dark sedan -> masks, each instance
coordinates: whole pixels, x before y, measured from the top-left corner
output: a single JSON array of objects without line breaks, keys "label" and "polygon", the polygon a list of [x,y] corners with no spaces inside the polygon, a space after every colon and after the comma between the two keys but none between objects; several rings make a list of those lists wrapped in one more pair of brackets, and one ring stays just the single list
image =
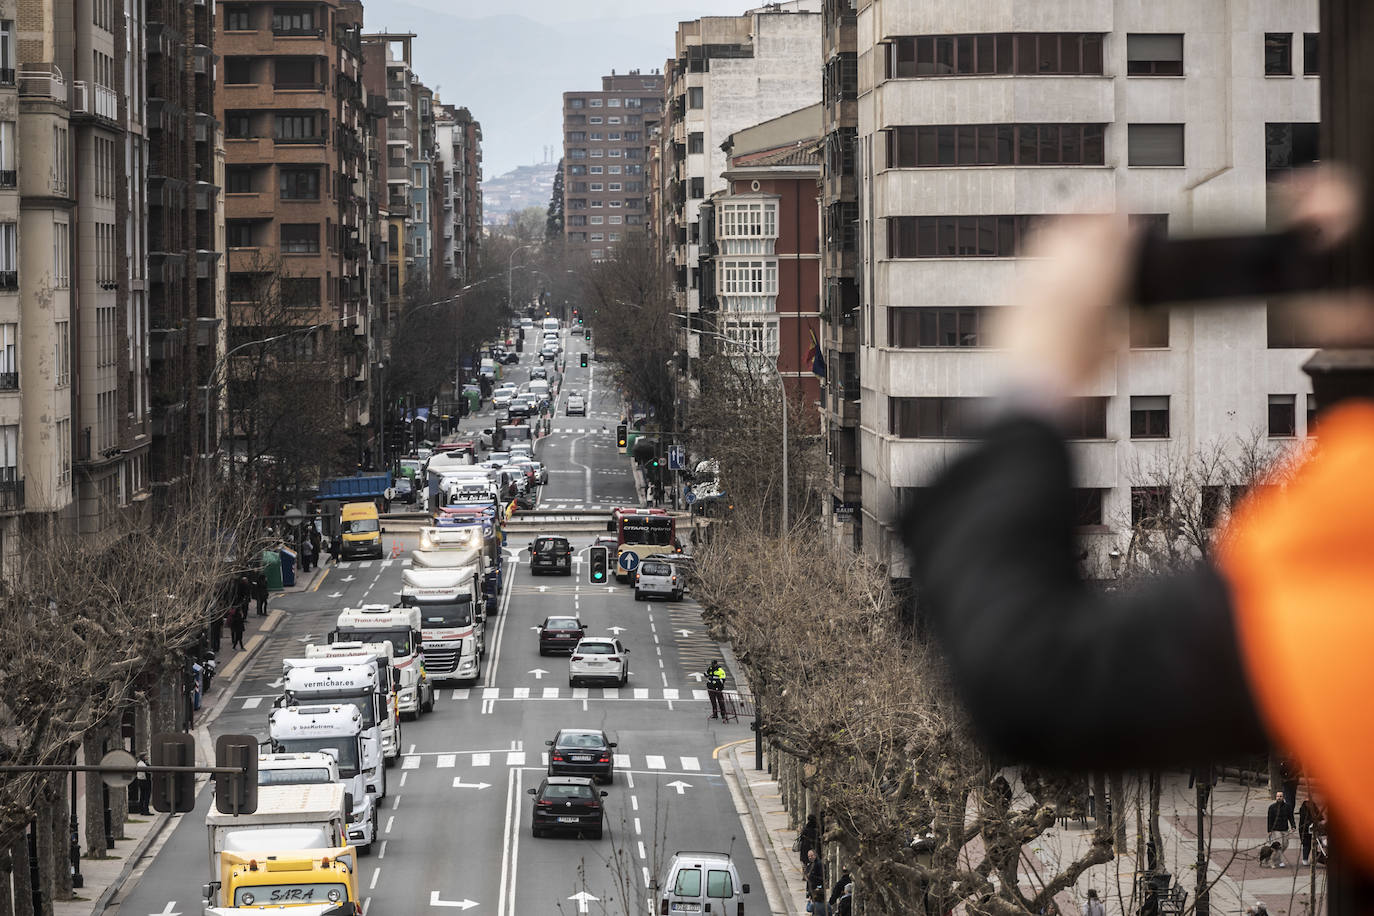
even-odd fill
[{"label": "dark sedan", "polygon": [[539,649],[541,657],[552,651],[565,651],[570,653],[585,634],[586,626],[577,617],[563,617],[547,617],[539,629]]},{"label": "dark sedan", "polygon": [[595,789],[592,780],[584,777],[565,777],[551,776],[544,779],[538,787],[529,789],[528,793],[534,797],[532,820],[532,836],[540,837],[554,831],[571,831],[597,839],[601,838],[604,827],[604,807],[601,801],[608,793]]},{"label": "dark sedan", "polygon": [[569,775],[588,776],[608,783],[613,780],[613,750],[618,744],[609,740],[605,732],[597,729],[561,729],[553,740],[545,742],[550,747],[548,775]]}]

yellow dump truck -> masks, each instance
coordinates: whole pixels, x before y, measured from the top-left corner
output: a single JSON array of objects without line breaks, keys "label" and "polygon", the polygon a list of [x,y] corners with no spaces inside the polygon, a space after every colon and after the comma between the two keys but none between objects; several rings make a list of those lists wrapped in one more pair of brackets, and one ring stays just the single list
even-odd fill
[{"label": "yellow dump truck", "polygon": [[356,883],[356,855],[352,846],[339,848],[256,853],[223,852],[220,856],[221,871],[220,894],[224,906],[206,908],[206,916],[227,916],[232,913],[257,916],[264,910],[282,910],[290,916],[356,916],[361,910]]}]

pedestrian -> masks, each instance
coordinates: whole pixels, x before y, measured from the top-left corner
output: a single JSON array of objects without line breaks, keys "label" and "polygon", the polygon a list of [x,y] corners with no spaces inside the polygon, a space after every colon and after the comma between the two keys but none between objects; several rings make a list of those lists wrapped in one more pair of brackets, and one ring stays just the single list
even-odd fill
[{"label": "pedestrian", "polygon": [[[922,621],[943,645],[942,659],[993,759],[1080,769],[1161,768],[1198,760],[1222,760],[1280,745],[1294,748],[1307,777],[1322,788],[1349,854],[1352,885],[1368,888],[1374,875],[1374,802],[1361,783],[1374,761],[1374,721],[1340,698],[1365,696],[1374,678],[1367,647],[1374,641],[1374,616],[1360,611],[1374,599],[1374,569],[1366,561],[1374,541],[1374,478],[1348,470],[1368,466],[1374,453],[1374,409],[1366,389],[1337,374],[1318,421],[1321,448],[1306,452],[1285,475],[1284,486],[1253,487],[1231,517],[1216,549],[1190,570],[1147,576],[1127,587],[1104,589],[1092,581],[1073,527],[1074,457],[1059,423],[1113,358],[1114,329],[1126,326],[1128,297],[1141,243],[1124,218],[1077,216],[1039,226],[1009,302],[998,346],[1006,358],[1004,399],[990,405],[982,435],[923,488],[903,523]],[[1288,209],[1287,227],[1324,250],[1342,243],[1361,220],[1359,187],[1330,168],[1312,171]],[[1299,309],[1304,331],[1341,339],[1335,323],[1368,324],[1374,301],[1362,287],[1316,298]],[[1097,662],[1048,671],[1040,659],[1090,656]],[[1149,709],[1146,727],[1138,716],[1110,717],[1108,710]],[[1034,694],[1006,688],[1035,678]]]},{"label": "pedestrian", "polygon": [[1268,808],[1267,817],[1268,843],[1272,851],[1270,867],[1281,868],[1286,867],[1285,853],[1288,846],[1289,836],[1294,823],[1292,809],[1285,798],[1284,792],[1281,790],[1275,793],[1275,800]]},{"label": "pedestrian", "polygon": [[148,762],[145,754],[140,754],[137,759],[137,768],[133,779],[130,783],[128,789],[129,796],[128,805],[129,812],[135,814],[146,815],[150,813],[148,807],[151,795],[151,784],[147,770]]},{"label": "pedestrian", "polygon": [[834,916],[851,916],[852,909],[853,885],[852,882],[845,885],[842,894],[836,903],[834,911]]},{"label": "pedestrian", "polygon": [[[338,565],[338,556],[336,544],[338,538],[331,536],[324,539],[324,547],[328,556],[328,562],[333,565]],[[428,496],[427,491],[424,495],[426,501]]]},{"label": "pedestrian", "polygon": [[301,538],[300,547],[301,569],[302,573],[309,572],[315,566],[316,560],[313,545],[308,537]]},{"label": "pedestrian", "polygon": [[726,710],[723,693],[725,684],[726,673],[719,659],[713,659],[705,673],[706,686],[712,709],[711,719],[717,719],[725,716]]},{"label": "pedestrian", "polygon": [[1301,805],[1298,812],[1298,828],[1301,845],[1301,863],[1304,867],[1310,864],[1312,850],[1315,834],[1322,828],[1323,816],[1320,808],[1312,798],[1308,797]]},{"label": "pedestrian", "polygon": [[235,605],[228,613],[228,621],[231,637],[231,649],[244,649],[243,639],[246,622],[246,607]]},{"label": "pedestrian", "polygon": [[1094,888],[1090,888],[1087,892],[1087,896],[1083,910],[1083,916],[1105,916],[1105,910],[1098,896],[1098,891]]},{"label": "pedestrian", "polygon": [[830,893],[828,901],[829,906],[832,911],[837,907],[838,900],[842,897],[845,892],[846,887],[852,883],[852,879],[849,872],[844,870],[834,884]]},{"label": "pedestrian", "polygon": [[798,836],[798,850],[802,866],[807,865],[808,852],[819,849],[819,829],[815,815],[810,815]]},{"label": "pedestrian", "polygon": [[1269,916],[1269,912],[1265,903],[1261,901],[1256,901],[1254,905],[1247,908],[1245,912],[1246,916]]},{"label": "pedestrian", "polygon": [[320,556],[322,555],[322,538],[321,533],[313,523],[309,526],[308,539],[313,548],[312,551],[314,562],[318,565]]},{"label": "pedestrian", "polygon": [[264,571],[258,569],[253,576],[253,591],[256,604],[256,611],[258,616],[267,616],[267,605],[270,595],[267,578]]},{"label": "pedestrian", "polygon": [[209,642],[214,651],[219,651],[222,644],[223,626],[226,613],[225,607],[218,602],[224,598],[222,594],[216,596],[217,600],[210,614],[210,625]]},{"label": "pedestrian", "polygon": [[1280,781],[1280,788],[1283,790],[1286,802],[1296,811],[1299,785],[1300,771],[1296,762],[1286,758],[1280,760],[1278,766]]},{"label": "pedestrian", "polygon": [[829,916],[829,909],[826,897],[823,888],[815,888],[808,895],[808,901],[806,907],[806,912],[815,916]]},{"label": "pedestrian", "polygon": [[824,882],[823,863],[815,848],[808,851],[804,872],[807,893],[818,892],[823,892]]}]

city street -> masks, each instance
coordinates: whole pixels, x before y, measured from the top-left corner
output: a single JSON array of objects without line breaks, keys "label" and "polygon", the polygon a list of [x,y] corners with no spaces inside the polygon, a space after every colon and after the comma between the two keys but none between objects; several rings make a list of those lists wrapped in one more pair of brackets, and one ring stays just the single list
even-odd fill
[{"label": "city street", "polygon": [[[527,570],[527,536],[523,530],[507,542],[508,571],[499,614],[488,619],[486,666],[477,684],[443,684],[434,713],[402,725],[403,758],[387,772],[387,798],[379,805],[379,842],[362,862],[358,882],[369,912],[412,912],[453,908],[491,914],[606,912],[645,912],[649,883],[678,848],[732,851],[760,912],[768,903],[737,813],[715,758],[717,747],[750,736],[747,722],[713,723],[700,673],[715,651],[693,603],[636,602],[626,586],[590,586],[585,580],[585,551],[594,534],[571,534],[576,564],[571,577],[532,577]],[[266,718],[281,685],[281,660],[325,639],[339,608],[395,600],[416,538],[413,527],[385,534],[386,544],[399,543],[401,555],[394,559],[340,563],[310,591],[273,599],[287,617],[264,646],[211,729],[213,734],[246,732],[266,737]],[[577,369],[575,355],[563,387],[593,394],[588,418],[559,416],[536,451],[551,471],[541,506],[571,509],[635,502],[628,459],[615,453],[614,430],[619,401],[593,370]],[[562,726],[603,727],[617,744],[604,839],[530,837],[531,789],[538,785],[547,763],[545,742]],[[175,819],[156,857],[116,907],[123,916],[197,912],[208,869],[204,814],[210,793],[202,791],[197,812]],[[631,679],[625,688],[569,688],[565,657],[540,657],[535,626],[549,614],[577,614],[592,635],[614,633],[631,649]],[[490,425],[486,412],[465,422],[464,428]],[[507,374],[523,381],[530,357]]]}]

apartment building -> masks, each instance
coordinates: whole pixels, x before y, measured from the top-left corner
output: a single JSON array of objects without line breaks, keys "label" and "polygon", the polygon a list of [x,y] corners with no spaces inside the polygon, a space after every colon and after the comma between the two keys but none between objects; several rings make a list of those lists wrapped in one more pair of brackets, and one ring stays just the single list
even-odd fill
[{"label": "apartment building", "polygon": [[[859,358],[862,547],[901,579],[908,568],[893,522],[921,486],[960,449],[982,399],[998,394],[997,355],[988,349],[987,328],[1021,273],[1017,247],[1035,218],[1079,209],[1084,200],[1110,201],[1172,234],[1265,227],[1270,177],[1313,157],[1318,106],[1316,1],[1120,4],[1107,0],[1035,5],[1033,22],[995,3],[916,4],[899,0],[859,0],[856,20],[860,271]],[[1254,435],[1277,447],[1305,436],[1313,404],[1301,365],[1312,352],[1278,308],[1259,301],[1176,309],[1132,323],[1129,347],[1081,394],[1071,447],[1077,464],[1076,520],[1089,548],[1083,564],[1089,575],[1111,576],[1111,552],[1169,491],[1140,472]]]},{"label": "apartment building", "polygon": [[860,469],[858,342],[859,308],[859,201],[855,165],[858,70],[856,23],[857,0],[824,0],[822,11],[823,114],[824,134],[821,192],[822,235],[821,264],[822,302],[819,339],[828,374],[820,399],[821,425],[830,466],[830,497],[822,508],[838,541],[857,549],[862,530],[856,514],[862,505],[862,477]]},{"label": "apartment building", "polygon": [[148,34],[146,71],[148,164],[147,189],[147,305],[151,436],[149,475],[154,497],[163,501],[194,472],[198,454],[214,454],[219,443],[204,441],[204,395],[210,371],[223,353],[226,330],[223,243],[223,137],[213,104],[216,62],[213,52],[214,21],[210,5],[181,0],[154,0],[146,5]]},{"label": "apartment building", "polygon": [[387,282],[390,307],[393,313],[399,308],[402,294],[414,265],[415,237],[419,216],[414,205],[413,164],[419,156],[420,126],[415,73],[412,68],[412,45],[415,33],[375,33],[364,36],[368,85],[386,98],[387,116],[385,123],[385,168],[387,192],[384,199],[387,218]]},{"label": "apartment building", "polygon": [[435,213],[433,207],[433,183],[436,159],[433,102],[433,91],[417,79],[412,82],[412,101],[416,115],[418,134],[409,165],[410,174],[409,183],[412,218],[410,223],[409,248],[406,252],[407,273],[425,288],[432,281],[431,262],[435,239]]},{"label": "apartment building", "polygon": [[[724,142],[728,165],[722,174],[726,186],[701,205],[701,318],[711,331],[737,341],[749,352],[769,358],[789,393],[809,406],[820,397],[820,379],[812,370],[820,367],[812,357],[812,343],[818,331],[820,294],[820,247],[817,186],[821,172],[822,105],[818,103],[734,133]],[[815,428],[817,417],[809,412],[798,418],[798,427]]]},{"label": "apartment building", "polygon": [[365,194],[367,113],[362,83],[363,46],[360,5],[333,0],[291,5],[254,0],[219,5],[217,50],[221,58],[215,100],[217,115],[225,127],[227,165],[224,194],[229,265],[228,284],[231,342],[244,343],[265,335],[269,325],[328,326],[303,335],[301,346],[331,360],[313,402],[339,409],[341,421],[354,430],[367,419],[368,375],[367,256],[362,237],[369,209]]},{"label": "apartment building", "polygon": [[435,128],[442,194],[439,254],[435,256],[441,278],[461,284],[466,282],[471,268],[476,264],[482,231],[483,213],[480,124],[467,108],[450,105],[435,105]]},{"label": "apartment building", "polygon": [[601,91],[565,92],[563,98],[564,145],[563,170],[565,242],[568,252],[599,260],[609,256],[627,231],[641,231],[645,224],[646,200],[645,148],[648,128],[661,117],[665,77],[656,71],[646,74],[633,70],[626,74],[603,76]]},{"label": "apartment building", "polygon": [[796,0],[766,6],[737,17],[708,17],[679,23],[675,37],[675,57],[666,64],[667,101],[661,134],[660,195],[658,233],[676,274],[677,310],[689,319],[683,346],[689,361],[699,356],[698,315],[701,304],[699,262],[701,258],[699,214],[702,202],[725,186],[726,157],[720,146],[733,132],[821,101],[821,0]]}]

